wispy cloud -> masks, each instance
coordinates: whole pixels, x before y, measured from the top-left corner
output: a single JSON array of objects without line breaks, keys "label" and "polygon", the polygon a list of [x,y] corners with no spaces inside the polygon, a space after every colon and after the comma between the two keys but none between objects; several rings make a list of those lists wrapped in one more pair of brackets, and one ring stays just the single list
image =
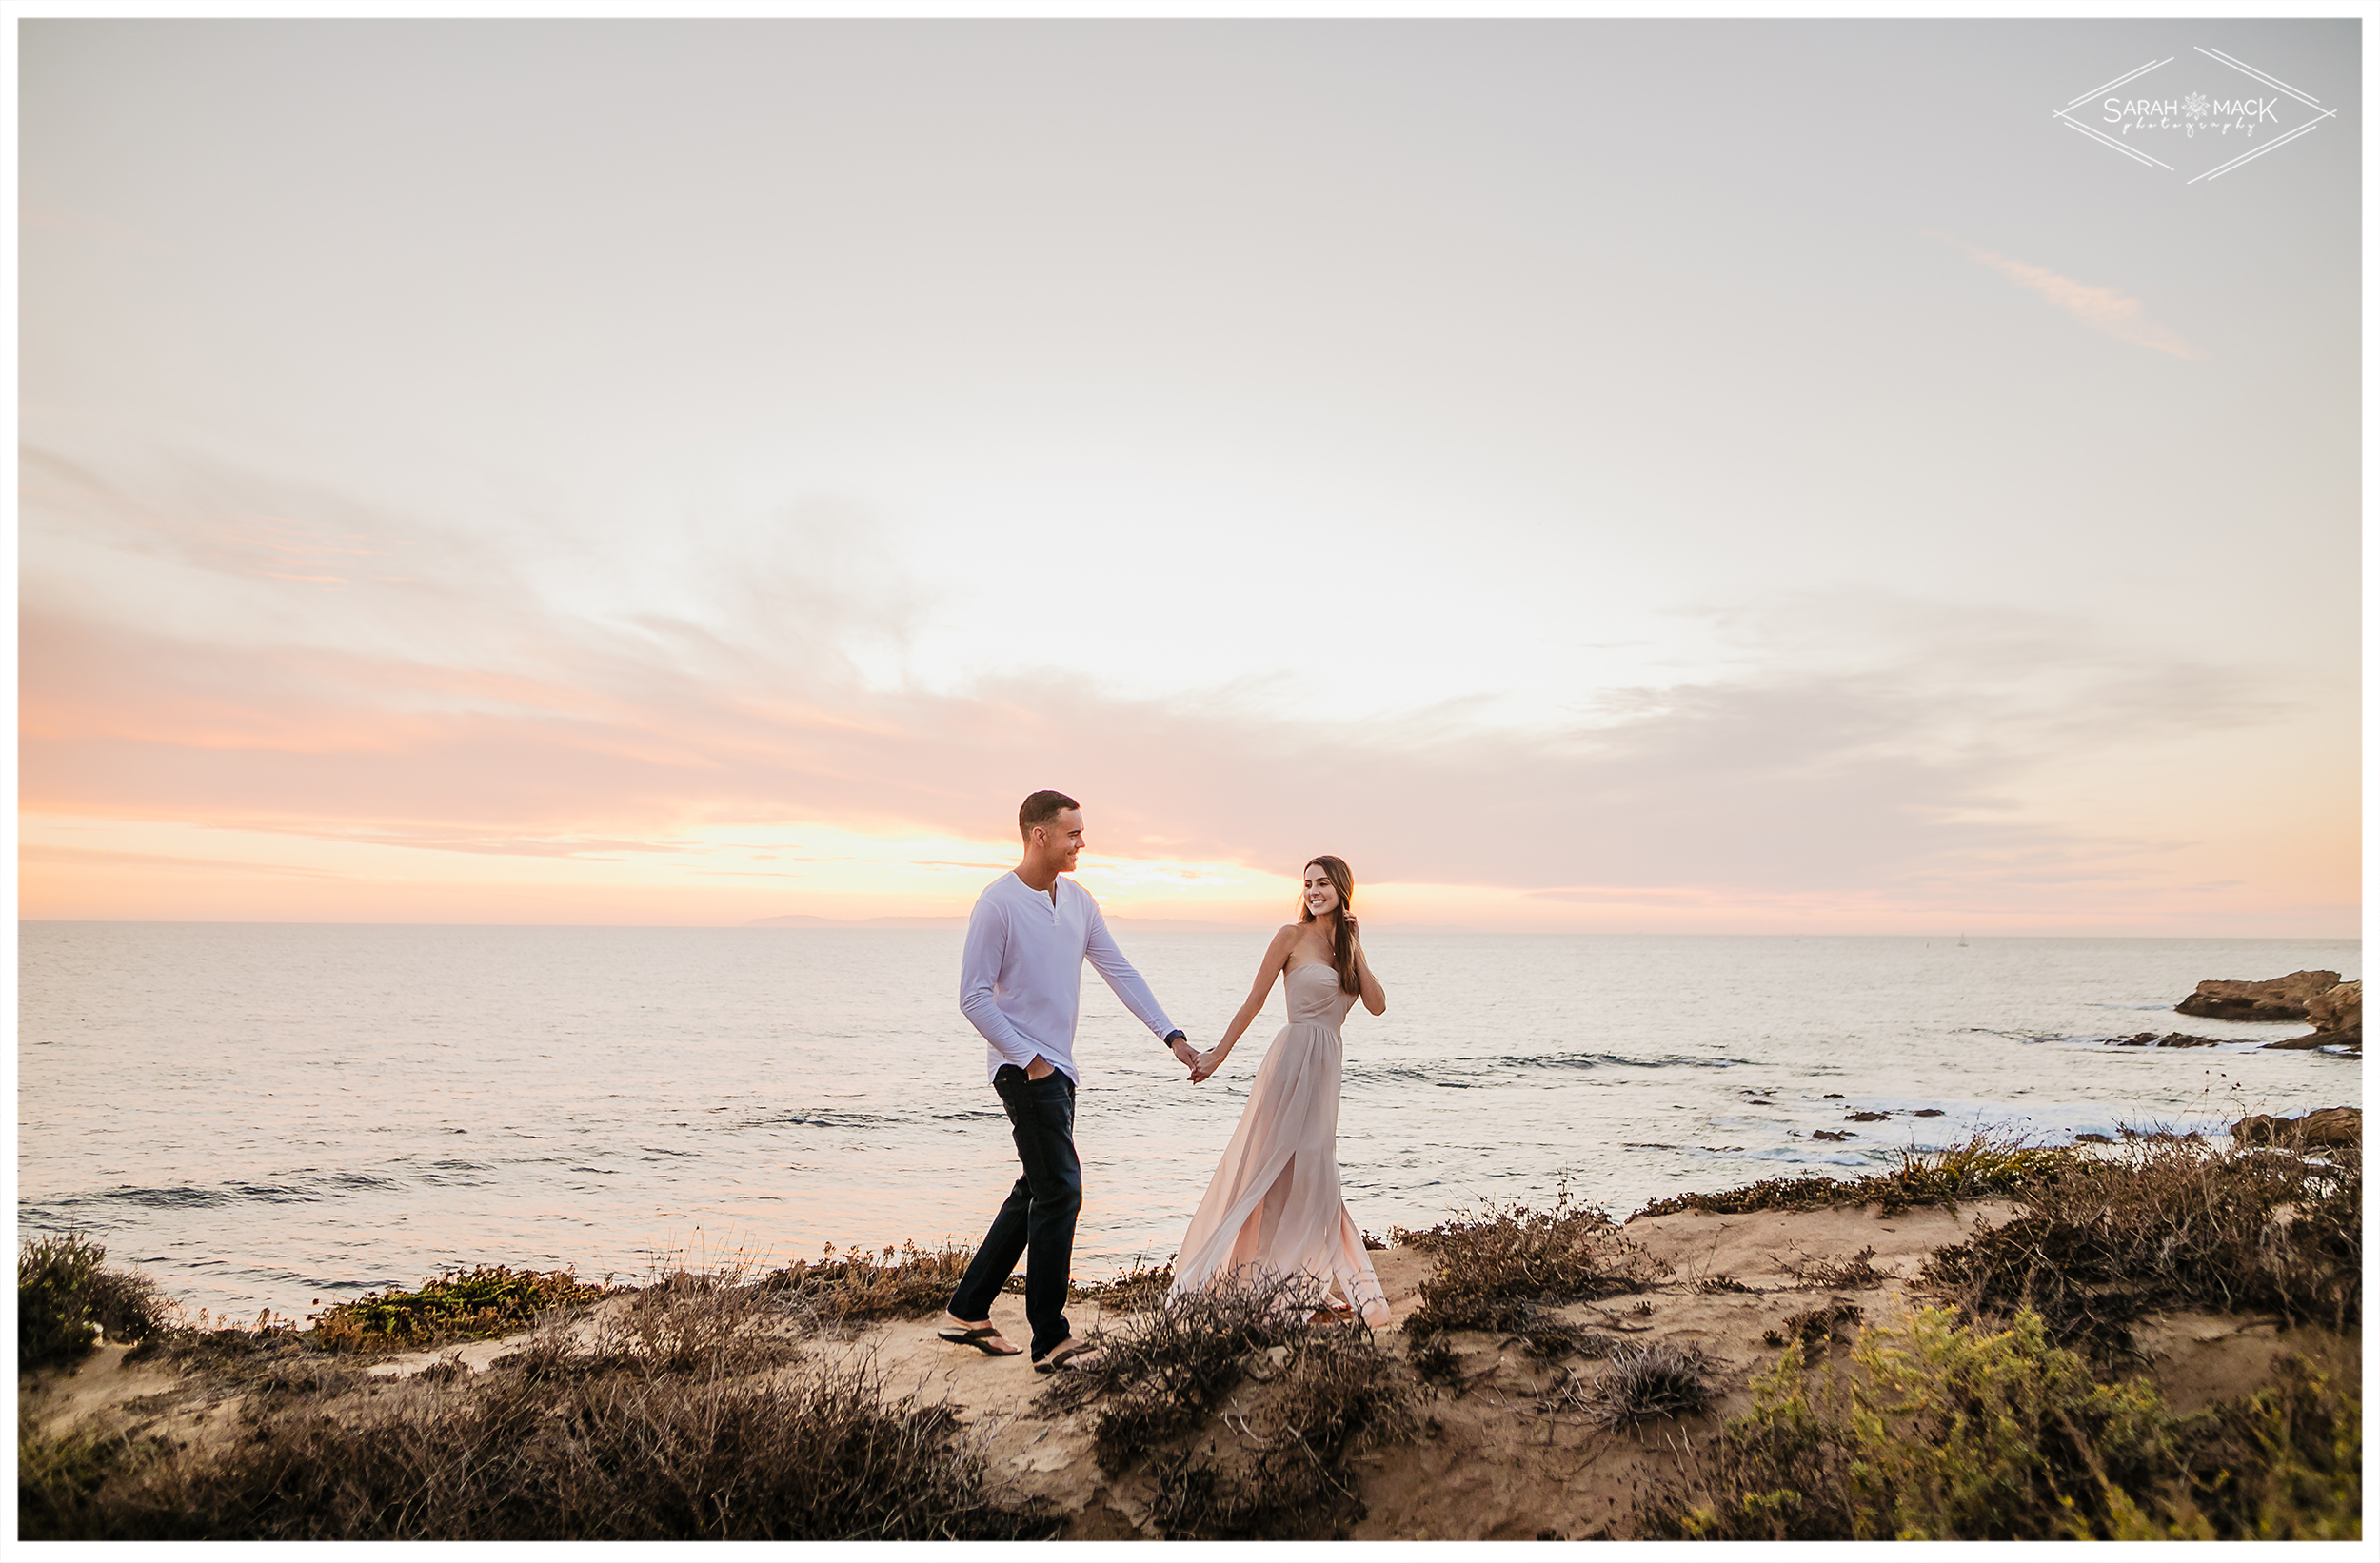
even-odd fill
[{"label": "wispy cloud", "polygon": [[1962,251],[1971,259],[2033,292],[2089,327],[2149,349],[2183,359],[2198,359],[2208,356],[2172,330],[2148,319],[2141,301],[2110,288],[2092,286],[2026,263],[1978,247],[1947,233],[1934,235]]},{"label": "wispy cloud", "polygon": [[249,860],[191,858],[186,856],[28,843],[19,847],[20,863],[55,865],[69,869],[85,868],[135,869],[145,872],[162,871],[204,875],[284,876],[307,879],[338,879],[344,877],[332,871],[304,866],[275,864]]},{"label": "wispy cloud", "polygon": [[[857,830],[998,840],[1022,793],[1058,784],[1091,801],[1098,846],[1127,857],[1279,867],[1324,849],[1357,860],[1368,880],[1499,886],[1575,904],[1717,901],[1815,892],[1953,897],[2107,878],[2111,858],[2158,844],[2099,837],[2020,808],[2028,777],[2161,735],[2253,723],[2273,714],[2244,675],[2130,652],[2073,622],[1858,595],[1778,602],[1728,620],[1749,670],[1711,682],[1606,692],[1572,731],[1496,730],[1454,705],[1367,722],[1285,716],[1247,690],[1128,700],[1067,670],[987,679],[958,692],[873,687],[837,649],[855,636],[898,636],[900,607],[790,553],[724,592],[716,620],[588,616],[547,605],[496,551],[350,509],[327,519],[281,505],[292,531],[374,553],[404,532],[418,568],[405,581],[350,580],[327,614],[315,585],[264,580],[248,564],[282,546],[275,533],[227,552],[212,523],[177,529],[170,502],[135,501],[81,474],[29,525],[22,630],[22,805],[38,812],[209,825],[332,841],[546,860],[684,853],[690,833],[816,820]],[[107,558],[170,558],[175,610],[135,614],[61,576],[72,551],[113,537]]]}]

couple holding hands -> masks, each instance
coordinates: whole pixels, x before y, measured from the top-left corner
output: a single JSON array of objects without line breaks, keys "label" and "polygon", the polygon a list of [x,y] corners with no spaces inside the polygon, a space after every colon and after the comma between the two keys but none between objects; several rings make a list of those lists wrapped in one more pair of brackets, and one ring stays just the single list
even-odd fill
[{"label": "couple holding hands", "polygon": [[1344,1019],[1359,998],[1375,1016],[1385,1011],[1385,995],[1367,964],[1352,912],[1353,876],[1340,859],[1318,856],[1305,865],[1299,920],[1274,934],[1250,992],[1215,1049],[1195,1051],[1116,945],[1091,895],[1070,879],[1084,840],[1081,805],[1061,793],[1042,790],[1026,799],[1019,812],[1022,861],[983,890],[971,915],[962,960],[961,1009],[986,1039],[990,1079],[1009,1118],[1021,1172],[978,1249],[937,1332],[941,1338],[1000,1356],[1022,1352],[988,1322],[991,1304],[1022,1256],[1035,1371],[1092,1365],[1091,1347],[1073,1338],[1063,1312],[1082,1182],[1072,1133],[1078,1071],[1073,1055],[1082,961],[1088,960],[1126,1006],[1188,1067],[1193,1084],[1212,1077],[1258,1014],[1278,979],[1287,983],[1288,1020],[1255,1075],[1243,1113],[1176,1256],[1173,1294],[1193,1292],[1221,1278],[1295,1277],[1300,1303],[1379,1326],[1389,1321],[1385,1296],[1341,1197],[1336,1147]]}]

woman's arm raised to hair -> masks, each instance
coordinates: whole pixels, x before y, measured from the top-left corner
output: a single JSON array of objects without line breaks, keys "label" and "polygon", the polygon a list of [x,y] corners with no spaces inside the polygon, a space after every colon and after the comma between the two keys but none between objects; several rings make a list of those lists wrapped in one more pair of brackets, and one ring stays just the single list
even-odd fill
[{"label": "woman's arm raised to hair", "polygon": [[1369,1013],[1375,1016],[1383,1014],[1386,1007],[1384,988],[1371,971],[1359,935],[1355,941],[1355,953],[1360,1000]]},{"label": "woman's arm raised to hair", "polygon": [[1288,954],[1298,936],[1298,925],[1288,924],[1278,930],[1268,946],[1250,992],[1213,1052],[1213,1063],[1218,1067],[1261,1009],[1277,979],[1285,965]]}]

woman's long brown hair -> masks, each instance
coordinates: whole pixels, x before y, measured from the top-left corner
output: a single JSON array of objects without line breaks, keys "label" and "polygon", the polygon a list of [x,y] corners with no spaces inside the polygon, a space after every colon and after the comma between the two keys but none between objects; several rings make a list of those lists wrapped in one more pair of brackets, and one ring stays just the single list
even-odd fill
[{"label": "woman's long brown hair", "polygon": [[[1335,856],[1321,855],[1309,860],[1304,867],[1321,866],[1338,893],[1339,906],[1331,918],[1332,963],[1336,969],[1341,990],[1351,994],[1360,992],[1360,979],[1357,965],[1354,941],[1347,937],[1345,917],[1352,912],[1354,882],[1351,869],[1344,861]],[[1299,900],[1299,922],[1316,921],[1310,906],[1306,902],[1301,882]]]}]

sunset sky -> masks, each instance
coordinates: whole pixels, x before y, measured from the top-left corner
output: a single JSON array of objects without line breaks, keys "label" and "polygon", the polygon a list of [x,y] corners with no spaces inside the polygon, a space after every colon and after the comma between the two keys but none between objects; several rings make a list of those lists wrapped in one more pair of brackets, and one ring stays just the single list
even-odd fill
[{"label": "sunset sky", "polygon": [[[1086,804],[1085,882],[1120,916],[1278,921],[1306,856],[1346,856],[1378,921],[1619,931],[2351,935],[2358,931],[2359,23],[2186,22],[874,23],[30,21],[21,26],[20,908],[25,918],[666,923],[958,913],[1014,854],[1017,801],[1055,785]],[[2338,113],[2269,155],[2196,183],[2077,134],[2052,111],[2154,59],[2162,93],[2270,91],[2201,49],[2228,54]]]}]

